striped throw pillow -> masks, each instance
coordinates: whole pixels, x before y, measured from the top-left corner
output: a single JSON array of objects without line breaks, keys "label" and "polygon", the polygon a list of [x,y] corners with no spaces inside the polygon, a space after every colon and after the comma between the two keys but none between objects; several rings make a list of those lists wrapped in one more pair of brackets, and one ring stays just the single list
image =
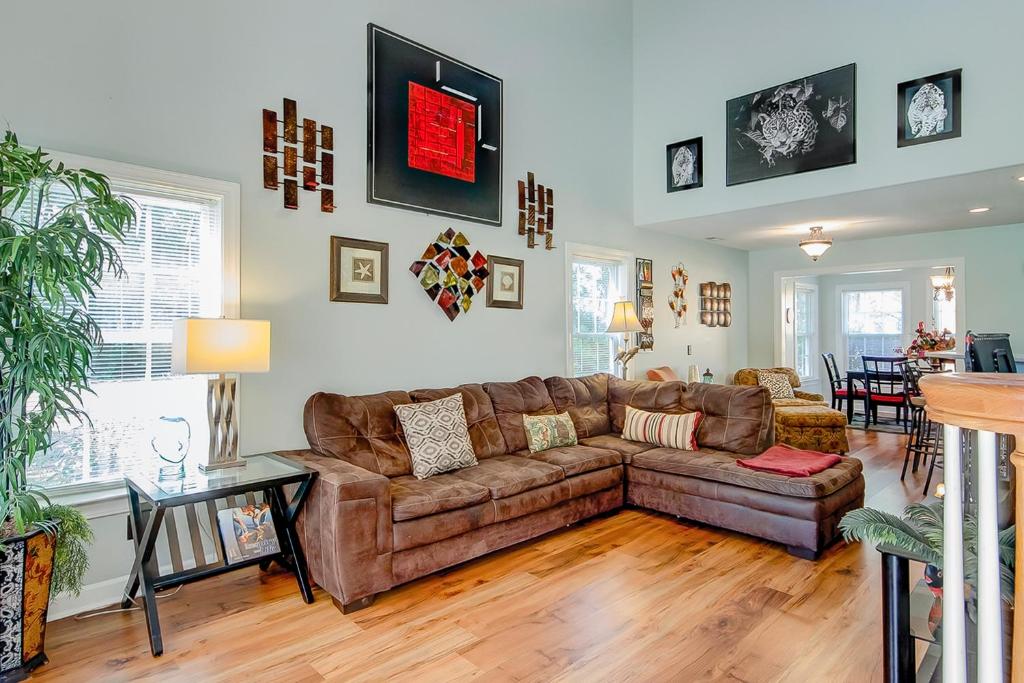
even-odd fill
[{"label": "striped throw pillow", "polygon": [[682,414],[668,414],[647,412],[627,406],[622,436],[625,439],[685,450],[698,450],[696,435],[703,415],[700,411]]}]

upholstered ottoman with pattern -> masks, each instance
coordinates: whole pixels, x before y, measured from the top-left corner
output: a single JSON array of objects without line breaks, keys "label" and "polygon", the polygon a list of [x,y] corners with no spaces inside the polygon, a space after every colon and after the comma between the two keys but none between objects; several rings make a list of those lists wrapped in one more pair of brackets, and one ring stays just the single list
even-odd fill
[{"label": "upholstered ottoman with pattern", "polygon": [[797,448],[832,453],[845,454],[849,449],[846,431],[847,422],[845,414],[823,405],[804,405],[800,406],[775,406],[775,443],[784,443]]}]

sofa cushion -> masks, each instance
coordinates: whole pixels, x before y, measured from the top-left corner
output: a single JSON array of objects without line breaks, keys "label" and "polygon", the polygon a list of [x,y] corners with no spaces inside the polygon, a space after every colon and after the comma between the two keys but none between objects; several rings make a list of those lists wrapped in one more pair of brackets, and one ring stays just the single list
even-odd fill
[{"label": "sofa cushion", "polygon": [[432,401],[458,393],[462,395],[469,432],[477,458],[483,458],[506,453],[506,445],[497,421],[490,398],[484,390],[482,384],[464,384],[452,388],[430,389],[420,389],[409,392],[411,399],[415,402]]},{"label": "sofa cushion", "polygon": [[550,449],[532,454],[528,451],[522,451],[516,454],[556,466],[562,469],[564,476],[569,477],[604,468],[623,464],[621,454],[614,450],[578,445]]},{"label": "sofa cushion", "polygon": [[405,434],[411,458],[413,476],[422,479],[445,472],[475,465],[477,461],[468,431],[461,394],[457,394],[434,401],[394,407]]},{"label": "sofa cushion", "polygon": [[679,413],[692,411],[682,409],[683,395],[688,386],[682,382],[658,382],[631,380],[622,380],[611,376],[609,380],[609,411],[612,430],[621,434],[625,417],[625,406],[629,406],[650,412]]},{"label": "sofa cushion", "polygon": [[495,414],[508,451],[513,452],[528,448],[522,415],[555,414],[556,410],[543,381],[538,377],[533,376],[516,382],[493,382],[483,384],[484,388],[491,399]]},{"label": "sofa cushion", "polygon": [[656,446],[649,444],[627,440],[616,434],[608,434],[579,440],[581,445],[590,446],[598,448],[614,450],[622,456],[623,463],[629,463],[635,454],[656,448]]},{"label": "sofa cushion", "polygon": [[401,391],[391,391],[361,396],[351,396],[322,392],[312,395],[304,406],[304,429],[311,448],[317,454],[339,458],[357,466],[385,476],[399,476],[411,473],[411,460],[394,407],[413,402],[408,393]]},{"label": "sofa cushion", "polygon": [[446,474],[441,474],[420,480],[410,474],[390,479],[392,510],[393,521],[407,520],[467,507],[490,500],[490,494],[487,488],[478,484]]},{"label": "sofa cushion", "polygon": [[793,368],[783,367],[778,367],[774,368],[745,368],[737,371],[734,375],[734,383],[737,385],[750,386],[754,386],[758,385],[758,372],[762,370],[773,373],[781,374],[785,375],[791,386],[795,389],[801,386],[799,376]]},{"label": "sofa cushion", "polygon": [[821,401],[816,401],[800,398],[794,396],[794,398],[779,399],[774,397],[772,400],[776,409],[783,407],[797,407],[821,405],[827,405],[827,402]]},{"label": "sofa cushion", "polygon": [[574,378],[550,377],[544,381],[556,410],[560,412],[568,412],[573,421],[579,438],[608,434],[611,428],[608,405],[608,388],[610,375],[603,373]]},{"label": "sofa cushion", "polygon": [[562,468],[530,458],[513,455],[500,455],[480,461],[478,465],[451,472],[451,476],[475,483],[487,488],[490,492],[492,498],[505,498],[535,488],[556,482],[564,478]]},{"label": "sofa cushion", "polygon": [[528,448],[531,453],[535,453],[553,448],[573,446],[577,445],[577,436],[574,425],[567,412],[554,415],[523,415],[524,427],[527,438]]},{"label": "sofa cushion", "polygon": [[704,415],[697,434],[698,443],[704,447],[746,455],[757,455],[775,443],[774,407],[767,389],[757,386],[733,386],[697,383],[690,383],[681,398],[684,411],[700,411]]},{"label": "sofa cushion", "polygon": [[495,523],[495,510],[492,500],[466,507],[401,521],[396,521],[392,526],[392,540],[394,552],[398,552],[425,545],[456,536]]},{"label": "sofa cushion", "polygon": [[668,448],[658,448],[635,455],[630,466],[635,467],[720,482],[777,494],[807,498],[818,498],[826,496],[859,478],[862,468],[860,461],[852,458],[844,458],[835,466],[808,477],[792,477],[750,470],[736,465],[736,454],[703,447],[698,451],[686,451]]},{"label": "sofa cushion", "polygon": [[788,399],[795,398],[792,386],[787,375],[763,370],[758,370],[757,375],[757,384],[768,389],[773,399]]}]

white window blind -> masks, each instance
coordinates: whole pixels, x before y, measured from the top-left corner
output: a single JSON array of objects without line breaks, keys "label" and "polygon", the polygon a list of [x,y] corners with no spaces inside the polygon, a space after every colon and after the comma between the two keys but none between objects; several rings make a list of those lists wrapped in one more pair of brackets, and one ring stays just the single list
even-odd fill
[{"label": "white window blind", "polygon": [[846,291],[842,292],[843,332],[846,342],[847,368],[851,370],[863,370],[862,356],[892,356],[902,351],[904,320],[904,291],[899,289]]},{"label": "white window blind", "polygon": [[795,288],[795,368],[800,378],[805,380],[815,378],[815,367],[817,323],[817,288],[798,285]]},{"label": "white window blind", "polygon": [[[49,487],[115,480],[140,464],[152,464],[157,457],[149,442],[160,416],[182,416],[192,425],[192,450],[203,450],[206,438],[205,377],[170,375],[171,326],[174,319],[193,316],[216,317],[223,313],[223,201],[194,191],[112,182],[114,191],[130,198],[136,205],[137,217],[118,249],[125,271],[119,280],[107,274],[98,293],[87,301],[87,308],[102,330],[103,342],[93,355],[90,372],[94,395],[85,395],[83,402],[92,424],[60,424],[50,450],[36,457],[30,472],[33,482]],[[67,199],[54,192],[49,199],[50,211],[58,209]]]},{"label": "white window blind", "polygon": [[615,302],[621,299],[619,289],[621,262],[592,258],[574,257],[571,263],[570,285],[571,293],[571,340],[572,370],[574,376],[582,376],[600,372],[614,372],[614,359],[622,335],[611,335],[606,332]]}]

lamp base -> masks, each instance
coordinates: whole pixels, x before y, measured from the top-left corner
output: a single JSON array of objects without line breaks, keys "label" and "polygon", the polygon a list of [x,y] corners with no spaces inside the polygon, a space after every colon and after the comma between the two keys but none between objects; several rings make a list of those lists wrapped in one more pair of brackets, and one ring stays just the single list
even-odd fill
[{"label": "lamp base", "polygon": [[205,472],[244,466],[248,463],[243,459],[236,459],[236,460],[224,462],[220,462],[200,463],[199,466],[200,471]]}]

